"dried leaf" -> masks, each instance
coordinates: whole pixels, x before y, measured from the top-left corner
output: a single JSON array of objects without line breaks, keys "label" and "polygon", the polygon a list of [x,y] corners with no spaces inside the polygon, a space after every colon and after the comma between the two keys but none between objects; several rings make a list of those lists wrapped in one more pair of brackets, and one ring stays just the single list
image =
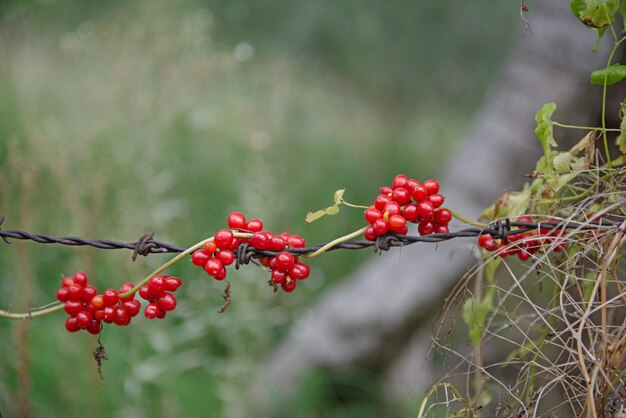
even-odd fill
[{"label": "dried leaf", "polygon": [[339,206],[335,205],[330,206],[330,207],[313,212],[310,212],[306,214],[305,221],[307,223],[311,223],[327,215],[334,215],[338,213],[339,213]]},{"label": "dried leaf", "polygon": [[341,190],[337,190],[334,195],[334,201],[335,205],[341,204],[343,200],[343,196],[345,192],[345,189],[339,189]]}]

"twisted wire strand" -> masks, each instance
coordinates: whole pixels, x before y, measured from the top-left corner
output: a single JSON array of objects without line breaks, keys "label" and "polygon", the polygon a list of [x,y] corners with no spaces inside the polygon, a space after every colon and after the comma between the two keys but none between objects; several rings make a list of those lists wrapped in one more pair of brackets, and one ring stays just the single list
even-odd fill
[{"label": "twisted wire strand", "polygon": [[[353,250],[359,250],[372,247],[378,252],[386,251],[390,248],[414,244],[419,242],[436,243],[456,238],[473,237],[489,233],[494,239],[502,239],[508,243],[508,235],[527,232],[539,229],[558,230],[576,229],[580,230],[619,229],[623,222],[604,219],[586,222],[568,221],[524,222],[513,222],[507,219],[494,221],[487,228],[470,227],[453,232],[445,233],[438,233],[422,236],[388,234],[378,237],[377,241],[355,240],[338,244],[327,251],[342,249]],[[33,234],[25,231],[0,229],[0,236],[7,245],[11,243],[10,239],[21,240],[28,240],[43,244],[57,244],[69,246],[88,246],[100,249],[124,249],[133,250],[133,261],[139,255],[145,256],[149,254],[182,253],[186,248],[155,240],[153,232],[142,235],[136,242],[123,242],[111,240],[92,240],[80,237],[55,237],[42,234]],[[256,258],[274,256],[279,252],[258,250],[243,243],[236,252],[238,264],[246,264]],[[284,250],[295,255],[303,255],[312,253],[327,244],[320,243],[306,248],[292,248]],[[0,227],[5,218],[0,215]]]}]

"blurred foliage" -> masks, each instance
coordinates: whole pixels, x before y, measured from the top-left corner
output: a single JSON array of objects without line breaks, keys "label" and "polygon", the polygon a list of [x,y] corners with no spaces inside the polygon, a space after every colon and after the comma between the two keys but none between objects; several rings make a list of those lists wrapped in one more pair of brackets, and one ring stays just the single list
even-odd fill
[{"label": "blurred foliage", "polygon": [[[157,238],[180,245],[190,245],[224,226],[227,213],[235,209],[263,220],[270,231],[300,233],[311,243],[325,241],[362,226],[361,214],[356,208],[306,226],[303,215],[326,204],[338,188],[347,187],[346,200],[363,204],[398,171],[422,178],[434,176],[451,145],[465,131],[472,111],[494,79],[516,33],[517,2],[400,1],[395,3],[310,1],[168,1],[164,2],[5,0],[0,4],[0,214],[7,216],[6,229],[132,241],[147,231],[155,231]],[[35,417],[104,416],[129,417],[251,416],[256,407],[246,395],[246,386],[263,359],[307,306],[369,254],[344,252],[330,253],[312,262],[313,276],[292,294],[273,294],[266,284],[267,274],[252,267],[228,274],[233,286],[233,303],[223,316],[217,314],[223,287],[192,266],[180,264],[171,270],[185,280],[177,311],[161,322],[137,319],[127,328],[105,329],[101,338],[111,358],[103,364],[104,383],[100,382],[91,355],[97,343],[91,336],[66,334],[59,314],[29,322],[0,322],[0,410],[10,417],[29,407]],[[130,254],[16,242],[0,251],[0,307],[20,311],[50,302],[62,276],[82,269],[102,289],[141,278],[167,258],[156,255],[131,263]],[[386,403],[379,376],[361,373],[355,378],[331,376],[322,372],[304,382],[296,401],[285,404],[283,416],[405,416],[406,409]]]}]

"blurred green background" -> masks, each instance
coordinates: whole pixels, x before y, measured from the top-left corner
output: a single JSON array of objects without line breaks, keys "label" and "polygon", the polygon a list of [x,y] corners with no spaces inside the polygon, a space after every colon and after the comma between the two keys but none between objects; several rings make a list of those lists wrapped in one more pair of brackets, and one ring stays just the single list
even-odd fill
[{"label": "blurred green background", "polygon": [[[311,243],[326,241],[362,226],[361,214],[357,209],[305,226],[305,212],[328,205],[336,188],[347,188],[346,199],[365,204],[399,171],[423,179],[436,176],[447,154],[468,128],[472,114],[497,76],[515,37],[522,31],[517,2],[426,0],[383,2],[369,0],[263,1],[186,1],[1,0],[0,15],[0,214],[8,217],[2,228],[57,235],[132,241],[145,232],[155,231],[157,239],[184,246],[198,241],[225,226],[225,216],[234,209],[262,219],[269,230],[301,234]],[[265,357],[291,328],[295,319],[371,252],[331,252],[311,263],[313,275],[292,294],[272,293],[265,273],[253,267],[229,272],[234,303],[220,316],[223,286],[187,262],[170,270],[186,282],[178,292],[179,308],[162,322],[137,317],[128,328],[106,327],[101,337],[110,359],[103,364],[104,383],[100,382],[91,354],[98,343],[93,336],[65,332],[62,313],[27,322],[0,320],[0,409],[6,417],[238,417],[257,416],[246,387]],[[100,289],[139,280],[168,257],[155,255],[132,262],[130,253],[15,242],[0,246],[0,308],[20,311],[52,301],[61,277],[83,270]],[[376,371],[358,371],[337,377],[319,370],[305,379],[293,400],[275,399],[278,417],[337,417],[412,416],[412,407],[384,400]]]}]

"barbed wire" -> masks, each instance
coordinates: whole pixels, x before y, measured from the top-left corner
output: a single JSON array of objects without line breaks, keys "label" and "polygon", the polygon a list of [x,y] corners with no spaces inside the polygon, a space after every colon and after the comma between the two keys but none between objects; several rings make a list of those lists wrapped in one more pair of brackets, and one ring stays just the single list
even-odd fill
[{"label": "barbed wire", "polygon": [[[626,230],[626,221],[614,221],[603,218],[598,220],[581,222],[575,221],[514,222],[506,218],[491,223],[486,227],[469,227],[454,232],[442,233],[436,233],[421,236],[389,234],[379,236],[376,241],[363,240],[355,240],[338,244],[328,249],[330,251],[342,249],[357,250],[374,247],[376,252],[386,251],[393,247],[400,247],[421,242],[430,243],[437,243],[457,238],[477,237],[483,234],[489,234],[496,239],[502,239],[507,245],[509,235],[529,232],[535,230],[569,230],[576,229],[580,231],[604,229]],[[187,247],[182,247],[155,240],[153,232],[142,235],[136,242],[124,242],[112,240],[94,240],[78,237],[55,237],[42,234],[34,234],[19,230],[4,230],[0,229],[0,236],[7,245],[11,243],[10,239],[23,240],[28,240],[43,244],[57,244],[69,246],[88,246],[100,249],[124,249],[133,250],[133,261],[140,255],[145,256],[152,254],[177,253],[185,251]],[[278,252],[257,249],[247,244],[241,244],[235,252],[238,267],[260,257],[275,256]],[[304,255],[313,253],[329,243],[320,243],[306,248],[290,248],[283,250],[295,255]],[[5,219],[4,215],[0,216],[0,228]]]}]

